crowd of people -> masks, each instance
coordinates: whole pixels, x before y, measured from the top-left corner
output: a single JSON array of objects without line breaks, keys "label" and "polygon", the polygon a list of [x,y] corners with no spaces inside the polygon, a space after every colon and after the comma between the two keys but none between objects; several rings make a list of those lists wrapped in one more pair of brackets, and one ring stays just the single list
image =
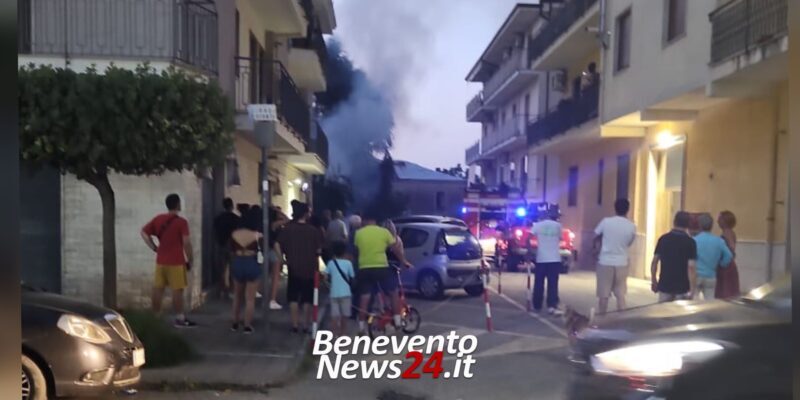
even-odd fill
[{"label": "crowd of people", "polygon": [[[692,215],[684,211],[676,212],[671,230],[660,237],[655,248],[650,272],[652,292],[657,293],[660,302],[688,299],[704,300],[733,298],[740,295],[738,271],[735,260],[736,240],[735,228],[737,219],[731,211],[724,211],[719,214],[717,223],[721,231],[720,236],[713,234],[714,218],[708,213],[697,214],[692,225]],[[627,199],[618,199],[615,203],[615,215],[601,220],[594,232],[593,250],[596,263],[596,295],[598,299],[598,313],[606,314],[611,296],[615,296],[617,309],[626,309],[627,280],[629,273],[629,248],[634,244],[636,237],[636,226],[627,216],[631,206]],[[542,312],[546,293],[546,309],[550,315],[560,315],[559,304],[558,281],[563,261],[560,254],[560,245],[562,228],[557,213],[543,213],[542,220],[533,225],[531,232],[537,239],[538,246],[535,258],[534,281],[531,301],[534,311]]]}]

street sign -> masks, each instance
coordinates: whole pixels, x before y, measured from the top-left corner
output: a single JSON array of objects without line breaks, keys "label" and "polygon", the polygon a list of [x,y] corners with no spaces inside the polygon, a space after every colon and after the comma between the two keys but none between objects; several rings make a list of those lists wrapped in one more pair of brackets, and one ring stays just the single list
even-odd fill
[{"label": "street sign", "polygon": [[277,121],[277,110],[275,104],[249,104],[248,107],[248,112],[250,119],[256,122],[273,122]]}]

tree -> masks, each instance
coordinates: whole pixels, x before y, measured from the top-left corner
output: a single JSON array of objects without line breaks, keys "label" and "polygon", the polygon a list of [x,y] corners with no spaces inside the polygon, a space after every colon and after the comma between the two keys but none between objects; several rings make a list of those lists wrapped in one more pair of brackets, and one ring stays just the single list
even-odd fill
[{"label": "tree", "polygon": [[448,168],[436,168],[435,171],[460,178],[465,179],[467,178],[466,169],[465,171],[459,162],[456,167]]},{"label": "tree", "polygon": [[20,68],[18,76],[21,160],[32,165],[48,164],[87,182],[97,189],[102,202],[103,268],[103,299],[105,306],[116,307],[115,195],[109,180],[110,173],[151,176],[170,171],[196,170],[201,171],[223,162],[232,149],[234,125],[232,107],[215,82],[207,82],[174,68],[158,73],[146,64],[131,70],[110,66],[102,75],[93,67],[82,73],[67,69],[32,65]]}]

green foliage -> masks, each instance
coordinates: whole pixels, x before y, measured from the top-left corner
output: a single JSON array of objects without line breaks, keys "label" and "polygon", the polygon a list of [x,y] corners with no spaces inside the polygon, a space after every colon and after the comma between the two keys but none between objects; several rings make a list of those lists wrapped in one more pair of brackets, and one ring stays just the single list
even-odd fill
[{"label": "green foliage", "polygon": [[189,361],[195,360],[199,357],[188,342],[170,328],[161,318],[149,311],[136,310],[122,312],[122,314],[145,347],[146,368],[153,368],[173,366]]},{"label": "green foliage", "polygon": [[133,71],[111,66],[102,74],[93,68],[81,73],[68,69],[32,65],[20,68],[18,77],[21,157],[31,164],[48,164],[84,179],[105,175],[111,172],[134,175],[157,175],[166,171],[199,170],[221,163],[232,148],[234,126],[232,106],[214,82],[204,82],[174,67],[159,73],[145,64]]}]

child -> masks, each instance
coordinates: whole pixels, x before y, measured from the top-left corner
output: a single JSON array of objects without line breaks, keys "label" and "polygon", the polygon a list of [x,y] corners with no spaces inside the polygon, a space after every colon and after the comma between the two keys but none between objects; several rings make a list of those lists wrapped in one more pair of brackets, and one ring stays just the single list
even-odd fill
[{"label": "child", "polygon": [[352,299],[351,285],[355,280],[355,275],[352,263],[345,257],[347,247],[346,243],[335,242],[332,246],[333,257],[327,264],[324,272],[330,279],[331,324],[334,335],[338,336],[346,334],[346,321],[351,317],[351,297]]}]

